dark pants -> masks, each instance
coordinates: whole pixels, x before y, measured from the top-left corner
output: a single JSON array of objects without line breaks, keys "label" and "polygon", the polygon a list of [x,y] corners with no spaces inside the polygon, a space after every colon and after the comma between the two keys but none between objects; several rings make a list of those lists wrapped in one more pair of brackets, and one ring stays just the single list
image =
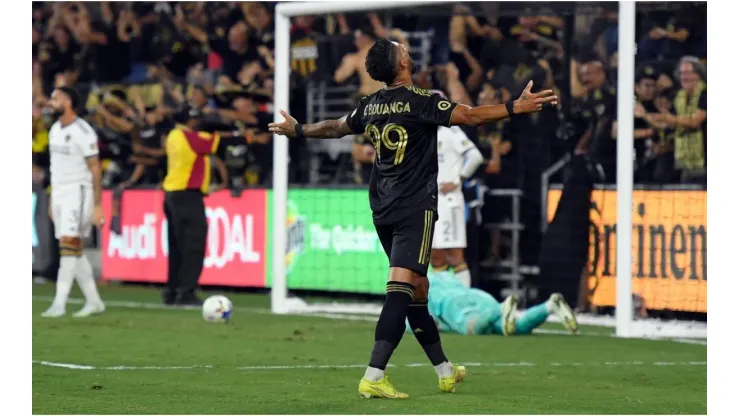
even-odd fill
[{"label": "dark pants", "polygon": [[197,287],[205,256],[207,232],[208,228],[203,197],[200,191],[186,190],[188,191],[165,192],[164,212],[168,222],[167,226],[168,238],[168,277],[165,292],[165,301],[174,301],[175,297],[182,299],[192,298]]},{"label": "dark pants", "polygon": [[591,195],[593,187],[593,173],[589,166],[590,162],[583,156],[574,156],[568,166],[568,171],[565,177],[563,190],[554,216],[543,237],[539,254],[539,284],[540,300],[544,300],[551,292],[561,292],[570,305],[575,305],[579,303],[580,284],[582,272],[588,261],[589,255],[589,232],[592,226],[590,220],[590,211],[599,207],[591,203]]}]

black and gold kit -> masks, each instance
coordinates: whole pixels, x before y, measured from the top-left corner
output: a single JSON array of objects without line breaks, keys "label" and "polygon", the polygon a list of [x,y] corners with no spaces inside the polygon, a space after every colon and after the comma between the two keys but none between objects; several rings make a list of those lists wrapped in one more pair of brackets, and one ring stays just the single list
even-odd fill
[{"label": "black and gold kit", "polygon": [[438,171],[437,148],[437,126],[449,126],[456,104],[426,90],[410,86],[404,86],[391,89],[383,89],[361,99],[357,109],[347,117],[348,126],[356,134],[366,134],[377,151],[370,181],[370,203],[377,232],[392,267],[403,267],[426,277],[431,248],[431,242],[437,215],[437,177]]}]

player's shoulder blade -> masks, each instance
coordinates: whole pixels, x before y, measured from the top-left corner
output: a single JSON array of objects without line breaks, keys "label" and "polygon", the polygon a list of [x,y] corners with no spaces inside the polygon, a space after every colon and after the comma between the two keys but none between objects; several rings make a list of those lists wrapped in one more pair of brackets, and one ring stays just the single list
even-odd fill
[{"label": "player's shoulder blade", "polygon": [[419,97],[427,98],[431,97],[434,93],[432,91],[422,88],[411,85],[412,86],[405,86],[405,88],[404,89]]},{"label": "player's shoulder blade", "polygon": [[427,112],[432,107],[437,107],[441,111],[445,111],[452,105],[449,101],[443,98],[437,92],[414,86],[407,86],[404,88],[408,97],[408,101],[412,103],[412,107],[417,111],[421,112],[426,110]]},{"label": "player's shoulder blade", "polygon": [[79,117],[74,121],[75,125],[82,133],[87,134],[92,134],[94,131],[91,125],[84,119],[80,117]]}]

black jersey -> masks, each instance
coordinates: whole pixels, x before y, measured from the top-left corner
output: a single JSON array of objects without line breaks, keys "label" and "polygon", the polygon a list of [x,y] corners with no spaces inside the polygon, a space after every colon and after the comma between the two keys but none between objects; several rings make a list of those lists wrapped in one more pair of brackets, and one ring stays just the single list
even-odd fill
[{"label": "black jersey", "polygon": [[358,106],[347,118],[348,125],[355,134],[367,134],[376,150],[376,157],[370,180],[370,202],[375,223],[386,224],[401,220],[415,211],[432,210],[436,212],[437,204],[437,177],[438,171],[437,148],[437,126],[450,126],[452,113],[457,104],[446,100],[439,95],[413,86],[403,86],[391,89],[384,89],[362,98]]}]

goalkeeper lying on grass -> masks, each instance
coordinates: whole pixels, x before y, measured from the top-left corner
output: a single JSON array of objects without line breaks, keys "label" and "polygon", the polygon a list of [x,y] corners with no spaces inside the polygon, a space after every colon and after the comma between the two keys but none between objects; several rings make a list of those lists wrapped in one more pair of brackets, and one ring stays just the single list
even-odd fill
[{"label": "goalkeeper lying on grass", "polygon": [[[546,302],[528,309],[520,316],[516,317],[519,299],[515,296],[509,296],[503,303],[499,303],[493,296],[481,290],[466,287],[450,272],[436,272],[430,271],[428,275],[430,284],[428,309],[438,326],[441,332],[454,332],[465,335],[486,335],[490,334],[519,335],[529,334],[536,328],[543,324],[551,313],[557,315],[567,329],[574,333],[578,330],[574,313],[560,294],[553,294]],[[407,332],[411,331],[407,322]]]}]

